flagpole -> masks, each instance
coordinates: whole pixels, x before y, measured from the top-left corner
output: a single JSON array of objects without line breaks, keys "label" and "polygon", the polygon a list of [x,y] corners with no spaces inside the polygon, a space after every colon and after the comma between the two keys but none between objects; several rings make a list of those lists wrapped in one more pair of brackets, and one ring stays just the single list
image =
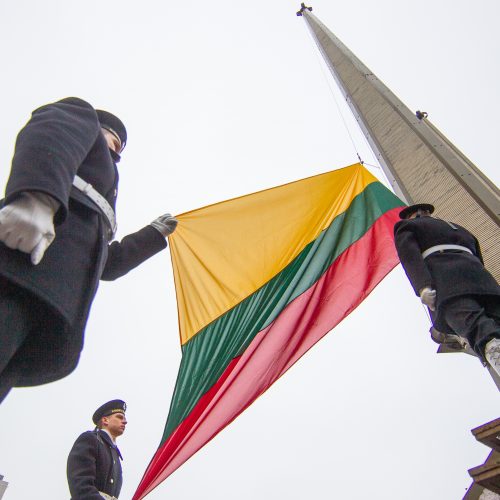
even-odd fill
[{"label": "flagpole", "polygon": [[[432,203],[436,208],[436,215],[441,218],[454,221],[471,231],[479,240],[486,268],[500,282],[500,230],[500,190],[428,120],[426,112],[418,111],[414,113],[322,23],[312,13],[312,8],[302,3],[297,15],[303,17],[326,63],[343,94],[355,118],[396,194],[408,204],[423,202]],[[456,343],[440,344],[438,352],[473,352]],[[500,381],[493,370],[489,370],[496,385],[500,390]]]},{"label": "flagpole", "polygon": [[498,243],[500,235],[500,190],[477,167],[428,120],[426,111],[413,112],[323,24],[311,12],[312,8],[303,3],[297,15],[303,17],[345,99],[396,194],[406,203],[428,202],[436,206],[436,215],[441,218],[455,221],[475,234],[480,242],[486,268],[500,281],[500,247]]}]

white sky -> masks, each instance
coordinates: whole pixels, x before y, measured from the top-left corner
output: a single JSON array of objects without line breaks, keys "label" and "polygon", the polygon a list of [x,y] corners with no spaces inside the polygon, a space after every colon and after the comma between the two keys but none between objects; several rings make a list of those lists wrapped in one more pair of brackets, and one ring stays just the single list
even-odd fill
[{"label": "white sky", "polygon": [[[335,105],[319,56],[302,19],[295,16],[300,1],[244,2],[240,1],[160,0],[128,1],[6,0],[0,1],[0,57],[2,61],[0,136],[1,182],[7,179],[16,134],[36,106],[74,94],[119,115],[127,125],[130,141],[120,165],[119,238],[139,228],[164,212],[178,213],[357,162],[356,155]],[[442,500],[462,498],[471,481],[466,470],[483,462],[489,450],[474,439],[469,430],[499,416],[498,391],[478,360],[464,355],[436,355],[425,313],[398,267],[352,315],[322,341],[237,420],[151,494],[149,499],[199,500],[301,499]],[[175,299],[169,253],[164,251],[119,281],[101,284],[88,324],[84,352],[76,371],[62,381],[36,388],[14,390],[0,408],[0,472],[10,484],[5,500],[49,500],[69,498],[65,473],[67,454],[79,433],[92,427],[91,415],[99,404],[117,397],[127,400],[129,425],[119,444],[125,458],[123,500],[131,497],[161,438],[180,359]],[[315,0],[314,13],[413,110],[426,110],[431,121],[497,184],[500,176],[497,162],[500,64],[499,1],[427,0],[404,2],[393,0],[337,2]],[[375,162],[357,134],[355,141],[365,162]]]}]

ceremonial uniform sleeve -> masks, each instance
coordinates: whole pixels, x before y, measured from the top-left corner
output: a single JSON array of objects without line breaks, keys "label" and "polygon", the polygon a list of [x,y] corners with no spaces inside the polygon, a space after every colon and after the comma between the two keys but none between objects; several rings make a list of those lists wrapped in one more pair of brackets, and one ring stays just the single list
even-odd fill
[{"label": "ceremonial uniform sleeve", "polygon": [[97,456],[97,441],[90,431],[79,436],[72,448],[68,457],[67,466],[67,478],[72,500],[102,500],[95,483],[97,474],[96,466]]},{"label": "ceremonial uniform sleeve", "polygon": [[484,262],[481,251],[479,242],[476,237],[474,237],[475,243],[475,254],[483,265],[484,267]]},{"label": "ceremonial uniform sleeve", "polygon": [[167,246],[167,241],[159,231],[148,225],[140,230],[125,237],[119,242],[112,242],[108,247],[108,255],[101,279],[108,281],[114,280],[124,275],[163,249]]},{"label": "ceremonial uniform sleeve", "polygon": [[433,282],[432,277],[424,260],[421,254],[422,251],[411,226],[407,221],[399,221],[395,227],[395,244],[399,258],[407,276],[417,296],[422,288],[427,287],[433,288]]},{"label": "ceremonial uniform sleeve", "polygon": [[32,117],[18,135],[16,142],[10,175],[6,188],[6,205],[23,191],[39,191],[54,197],[61,205],[56,218],[56,223],[60,223],[65,219],[68,209],[68,201],[73,180],[81,164],[93,146],[100,131],[100,127],[96,112],[92,106],[79,98],[71,97],[39,108],[32,113]]}]

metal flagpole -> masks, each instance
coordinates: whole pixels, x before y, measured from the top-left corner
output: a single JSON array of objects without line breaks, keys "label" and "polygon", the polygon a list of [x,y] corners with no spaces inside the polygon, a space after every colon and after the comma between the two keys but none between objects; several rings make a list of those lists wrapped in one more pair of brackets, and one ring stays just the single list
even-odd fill
[{"label": "metal flagpole", "polygon": [[[485,266],[496,280],[500,281],[500,190],[427,119],[427,113],[420,111],[414,113],[355,56],[334,34],[311,13],[312,8],[302,3],[297,15],[304,18],[315,41],[358,123],[396,194],[408,204],[423,202],[432,203],[436,208],[437,217],[456,222],[472,232],[480,242]],[[454,342],[440,345],[438,352],[463,352],[473,354],[471,350]],[[500,390],[500,378],[490,370],[494,382]]]},{"label": "metal flagpole", "polygon": [[[500,282],[500,190],[427,119],[427,113],[422,111],[413,112],[356,57],[334,34],[311,13],[312,8],[302,3],[297,15],[304,18],[329,68],[361,129],[397,195],[408,204],[423,202],[432,203],[436,209],[436,215],[442,219],[455,221],[469,230],[477,237],[480,243],[486,268]],[[474,469],[481,481],[475,482],[466,496],[467,500],[474,500],[482,494],[484,485],[500,494],[500,466],[494,472],[488,460],[484,465]],[[460,352],[475,354],[468,346],[462,346],[458,343],[441,344],[437,352]],[[487,367],[496,385],[500,390],[500,379],[494,371]],[[491,433],[497,441],[500,437],[498,424]],[[497,465],[500,449],[494,457]]]},{"label": "metal flagpole", "polygon": [[500,281],[500,190],[427,119],[427,113],[419,111],[413,112],[324,25],[311,12],[311,8],[303,4],[297,15],[303,16],[325,60],[366,138],[397,195],[409,204],[421,202],[432,203],[436,208],[436,215],[441,218],[455,221],[472,232],[479,239],[486,268]]},{"label": "metal flagpole", "polygon": [[[421,111],[413,112],[324,25],[311,13],[312,8],[302,3],[297,15],[304,18],[331,72],[343,94],[351,110],[396,194],[408,204],[423,202],[431,203],[436,207],[435,216],[447,220],[453,220],[473,233],[479,240],[486,268],[500,282],[500,190],[427,119],[427,113]],[[438,352],[462,352],[475,355],[471,349],[456,342],[451,341],[440,345]],[[490,369],[491,376],[500,390],[500,378]]]},{"label": "metal flagpole", "polygon": [[8,484],[8,482],[4,481],[3,478],[5,476],[1,475],[0,476],[0,500],[1,500],[7,488]]}]

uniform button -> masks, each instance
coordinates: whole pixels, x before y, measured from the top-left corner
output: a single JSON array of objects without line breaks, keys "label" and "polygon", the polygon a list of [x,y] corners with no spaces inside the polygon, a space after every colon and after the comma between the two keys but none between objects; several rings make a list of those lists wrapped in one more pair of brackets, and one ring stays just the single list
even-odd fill
[{"label": "uniform button", "polygon": [[114,482],[113,478],[111,478],[110,481],[112,484]]}]

